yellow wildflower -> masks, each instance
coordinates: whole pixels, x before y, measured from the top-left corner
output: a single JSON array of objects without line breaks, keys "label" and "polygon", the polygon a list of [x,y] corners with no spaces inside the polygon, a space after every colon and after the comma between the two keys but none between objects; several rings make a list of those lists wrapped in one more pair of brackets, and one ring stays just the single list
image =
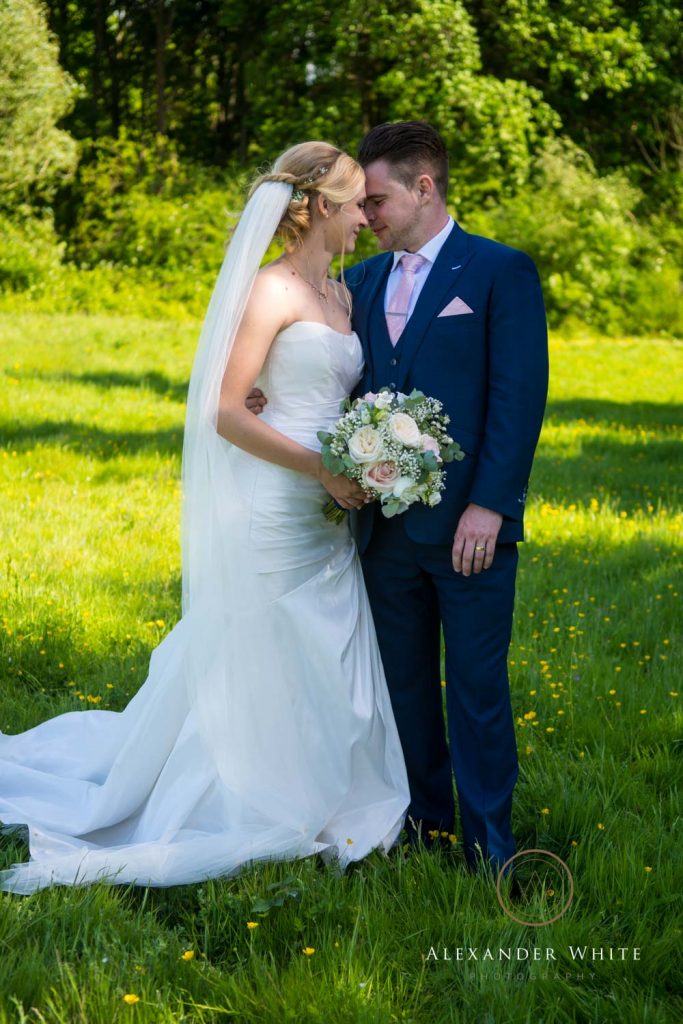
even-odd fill
[{"label": "yellow wildflower", "polygon": [[123,996],[123,1001],[128,1005],[133,1005],[140,1001],[140,997],[137,995],[132,993],[128,993]]},{"label": "yellow wildflower", "polygon": [[311,947],[304,947],[302,951],[306,956],[312,956],[315,952],[315,948]]},{"label": "yellow wildflower", "polygon": [[182,953],[181,958],[186,961],[192,960],[195,956],[195,952],[192,950],[187,950]]}]

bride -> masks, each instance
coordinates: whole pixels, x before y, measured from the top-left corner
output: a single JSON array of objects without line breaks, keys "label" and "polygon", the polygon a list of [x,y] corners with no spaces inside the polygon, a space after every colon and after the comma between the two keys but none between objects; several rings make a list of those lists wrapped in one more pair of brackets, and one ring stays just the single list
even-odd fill
[{"label": "bride", "polygon": [[[0,820],[5,830],[26,826],[31,859],[0,872],[0,889],[27,894],[51,884],[72,885],[97,881],[165,887],[230,874],[250,861],[320,854],[343,867],[379,846],[388,851],[401,830],[409,800],[406,774],[356,550],[347,527],[328,523],[322,511],[331,494],[343,508],[357,507],[367,499],[357,485],[323,469],[316,434],[337,420],[340,403],[360,379],[363,360],[359,338],[350,329],[348,292],[327,275],[332,256],[353,250],[357,233],[365,224],[363,171],[350,157],[324,142],[307,142],[288,149],[254,185],[223,262],[203,326],[189,387],[183,448],[182,617],[151,655],[147,680],[122,712],[91,710],[60,715],[16,736],[0,734]],[[244,400],[256,383],[270,398],[261,417],[247,411]],[[285,255],[258,270],[274,236],[285,242]]]}]

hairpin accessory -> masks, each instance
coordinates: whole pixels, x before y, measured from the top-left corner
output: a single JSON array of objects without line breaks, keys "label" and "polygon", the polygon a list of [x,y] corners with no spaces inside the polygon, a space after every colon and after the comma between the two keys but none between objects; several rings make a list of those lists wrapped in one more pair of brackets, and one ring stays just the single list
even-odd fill
[{"label": "hairpin accessory", "polygon": [[303,185],[308,185],[312,183],[319,178],[325,175],[329,170],[329,166],[321,166],[309,177],[303,180]]}]

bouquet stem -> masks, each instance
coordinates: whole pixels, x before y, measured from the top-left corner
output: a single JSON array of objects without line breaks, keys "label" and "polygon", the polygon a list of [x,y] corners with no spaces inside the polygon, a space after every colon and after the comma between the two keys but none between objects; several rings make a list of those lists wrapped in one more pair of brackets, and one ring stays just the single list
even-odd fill
[{"label": "bouquet stem", "polygon": [[346,519],[347,511],[337,504],[337,503],[334,499],[330,499],[324,507],[323,511],[325,516],[328,521],[339,525]]}]

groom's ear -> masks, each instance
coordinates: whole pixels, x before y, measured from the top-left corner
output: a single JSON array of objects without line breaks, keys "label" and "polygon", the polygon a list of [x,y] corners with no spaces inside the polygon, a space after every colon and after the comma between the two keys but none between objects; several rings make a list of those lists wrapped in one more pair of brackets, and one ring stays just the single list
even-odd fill
[{"label": "groom's ear", "polygon": [[432,177],[426,173],[421,173],[416,182],[419,200],[423,202],[428,201],[433,197],[436,191],[435,183]]}]

